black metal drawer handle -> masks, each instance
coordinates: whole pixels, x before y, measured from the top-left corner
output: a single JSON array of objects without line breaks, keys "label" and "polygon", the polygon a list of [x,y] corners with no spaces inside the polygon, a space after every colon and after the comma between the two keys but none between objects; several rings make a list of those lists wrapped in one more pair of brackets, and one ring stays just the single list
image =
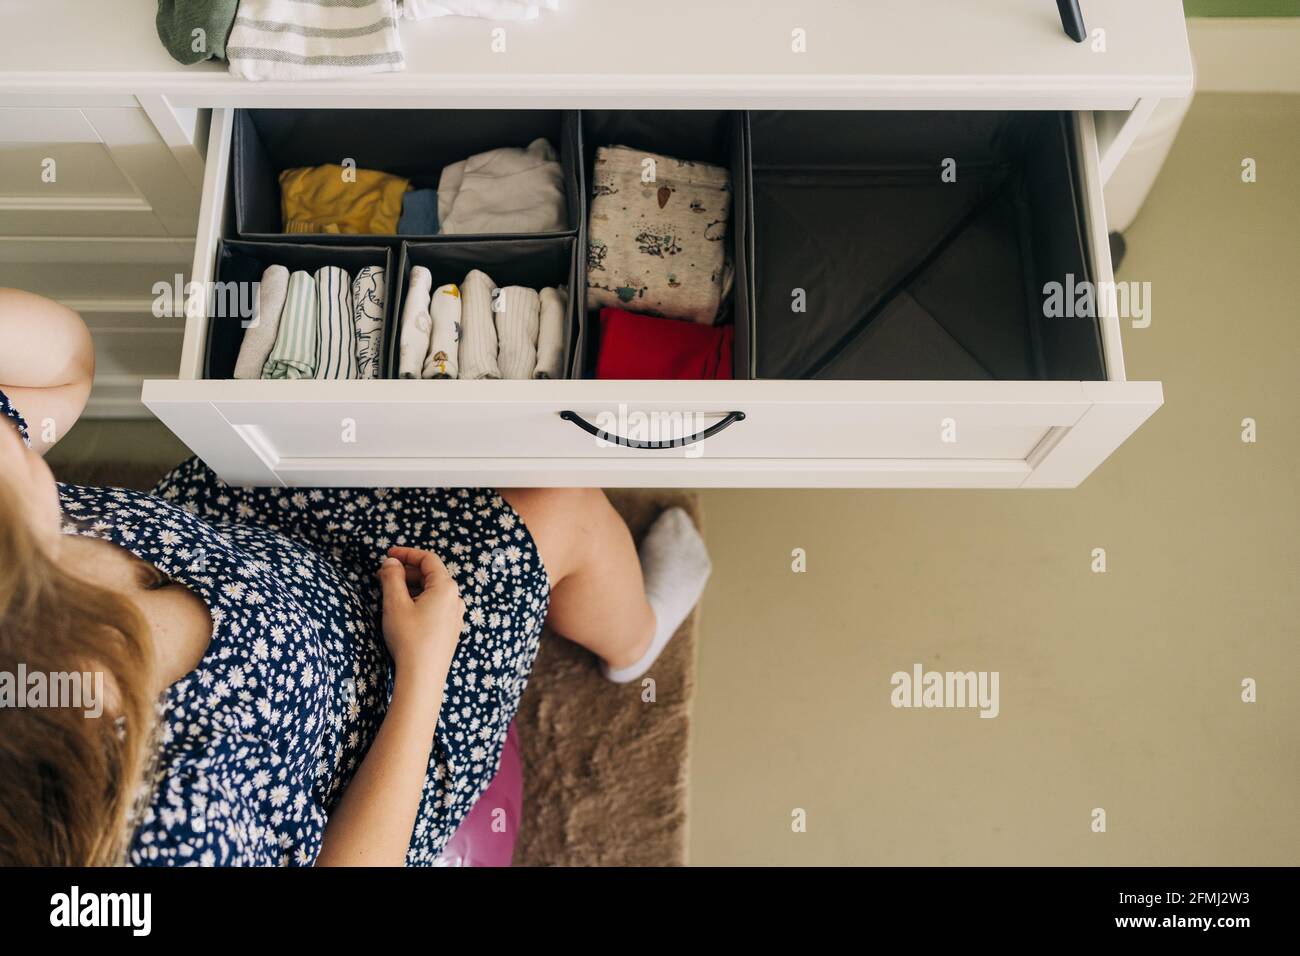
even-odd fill
[{"label": "black metal drawer handle", "polygon": [[694,435],[660,441],[646,441],[613,434],[600,429],[572,410],[562,410],[559,414],[562,419],[572,422],[588,433],[603,441],[629,448],[652,449],[661,449],[681,447],[694,444],[717,434],[736,422],[745,421],[746,413],[742,411],[731,411],[715,424]]}]

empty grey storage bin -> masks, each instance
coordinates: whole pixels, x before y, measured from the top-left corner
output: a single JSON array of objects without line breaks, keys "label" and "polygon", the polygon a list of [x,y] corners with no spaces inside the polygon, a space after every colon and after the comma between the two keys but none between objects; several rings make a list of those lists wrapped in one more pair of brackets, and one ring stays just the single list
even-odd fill
[{"label": "empty grey storage bin", "polygon": [[1056,112],[771,112],[751,112],[755,303],[755,371],[758,378],[1088,380],[1106,377],[1097,318],[1045,318],[1042,290],[1047,282],[1091,279],[1070,115]]}]

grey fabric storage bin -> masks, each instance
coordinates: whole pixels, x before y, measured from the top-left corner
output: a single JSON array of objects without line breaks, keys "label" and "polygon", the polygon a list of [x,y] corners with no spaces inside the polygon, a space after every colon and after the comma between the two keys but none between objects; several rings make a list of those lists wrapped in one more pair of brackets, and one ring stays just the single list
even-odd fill
[{"label": "grey fabric storage bin", "polygon": [[448,283],[460,285],[471,270],[478,269],[489,275],[498,287],[517,285],[537,289],[565,285],[570,291],[564,341],[564,368],[566,377],[573,378],[574,344],[582,318],[574,292],[580,260],[576,238],[556,236],[548,238],[454,241],[403,243],[398,263],[396,295],[389,297],[392,304],[390,326],[395,332],[386,343],[388,377],[395,377],[402,312],[411,269],[416,265],[430,269],[433,289]]},{"label": "grey fabric storage bin", "polygon": [[[218,243],[215,272],[216,282],[249,283],[259,281],[268,266],[280,265],[292,272],[298,270],[312,272],[328,265],[345,269],[352,277],[365,266],[384,266],[388,285],[384,324],[386,340],[393,334],[393,255],[387,247],[351,245],[320,245],[301,243],[272,243],[231,240],[223,240]],[[209,314],[204,378],[231,379],[245,330],[237,317],[225,318]],[[385,343],[384,376],[388,375]]]},{"label": "grey fabric storage bin", "polygon": [[559,155],[564,172],[568,223],[565,230],[531,235],[574,235],[583,217],[577,112],[560,110],[477,110],[239,109],[234,119],[232,175],[236,231],[240,238],[327,243],[410,239],[422,241],[463,241],[468,235],[422,237],[283,233],[279,180],[282,170],[354,160],[358,168],[378,170],[410,179],[414,188],[437,188],[444,167],[486,150],[502,147],[524,147],[540,136],[548,139]]},{"label": "grey fabric storage bin", "polygon": [[[1051,112],[814,112],[768,111],[749,114],[752,167],[755,296],[754,371],[758,378],[1092,380],[1106,377],[1097,319],[1047,319],[1043,315],[1041,291],[1045,282],[1091,279],[1070,114]],[[956,182],[942,182],[943,163],[955,160]],[[806,295],[806,312],[792,311],[797,289]]]},{"label": "grey fabric storage bin", "polygon": [[723,309],[723,320],[735,322],[733,376],[738,379],[750,377],[752,267],[750,224],[749,155],[745,114],[740,111],[712,110],[584,110],[581,114],[581,142],[583,154],[584,222],[580,291],[583,295],[580,311],[584,318],[576,345],[579,377],[594,378],[599,345],[599,326],[595,311],[588,316],[585,300],[588,247],[588,235],[585,220],[589,207],[595,151],[600,146],[622,146],[677,158],[725,167],[731,171],[732,209],[728,240],[734,272],[733,290]]}]

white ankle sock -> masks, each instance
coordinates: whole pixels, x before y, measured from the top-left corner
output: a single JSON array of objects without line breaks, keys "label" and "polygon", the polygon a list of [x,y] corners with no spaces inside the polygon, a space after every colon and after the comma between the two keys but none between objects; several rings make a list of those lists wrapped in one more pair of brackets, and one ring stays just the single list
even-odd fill
[{"label": "white ankle sock", "polygon": [[699,600],[711,571],[711,563],[703,540],[688,514],[679,506],[662,513],[652,526],[638,549],[647,597],[656,618],[655,632],[648,648],[638,662],[621,668],[613,668],[602,662],[602,673],[614,683],[626,683],[640,678],[651,668],[665,647]]}]

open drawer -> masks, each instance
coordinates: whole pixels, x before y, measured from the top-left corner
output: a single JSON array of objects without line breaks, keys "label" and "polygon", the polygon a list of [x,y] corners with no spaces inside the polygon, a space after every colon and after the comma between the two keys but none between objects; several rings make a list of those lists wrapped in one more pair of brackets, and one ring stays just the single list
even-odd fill
[{"label": "open drawer", "polygon": [[[1101,306],[1082,335],[1050,329],[1033,334],[1031,378],[961,377],[922,380],[903,374],[861,380],[840,374],[778,379],[765,364],[765,286],[777,265],[764,263],[764,174],[764,155],[752,155],[768,120],[760,113],[742,119],[736,180],[736,245],[746,257],[735,318],[756,348],[735,381],[614,381],[590,379],[581,354],[573,362],[574,379],[537,381],[431,381],[427,380],[241,381],[205,378],[211,345],[206,292],[190,299],[181,365],[177,379],[145,382],[143,402],[224,479],[235,484],[390,486],[480,485],[863,487],[1076,487],[1163,403],[1160,383],[1126,381],[1092,116],[1082,112],[1063,116],[1064,151],[1026,179],[1027,189],[1070,189],[1072,201],[1045,208],[1061,221],[1042,226],[1042,213],[1023,227],[1026,256],[1055,262],[1055,247],[1074,248],[1082,280],[1095,284]],[[214,110],[193,279],[207,289],[223,239],[235,239],[230,160],[234,111]],[[1026,275],[1025,301],[1033,302],[1040,275]],[[958,179],[979,169],[958,159]],[[817,161],[808,162],[807,175],[818,176]]]}]

